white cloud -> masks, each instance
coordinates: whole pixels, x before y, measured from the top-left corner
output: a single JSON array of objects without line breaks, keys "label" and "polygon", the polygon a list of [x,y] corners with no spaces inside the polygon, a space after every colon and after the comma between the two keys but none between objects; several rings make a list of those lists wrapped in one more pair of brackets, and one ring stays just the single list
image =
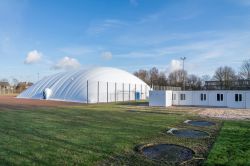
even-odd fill
[{"label": "white cloud", "polygon": [[176,60],[175,59],[171,60],[171,61],[167,70],[169,71],[167,72],[170,72],[181,69],[182,68],[182,64],[180,60]]},{"label": "white cloud", "polygon": [[63,69],[67,70],[80,68],[81,64],[79,63],[77,59],[68,57],[67,56],[63,58],[57,62],[58,63],[54,65],[53,68],[54,69]]},{"label": "white cloud", "polygon": [[111,60],[113,56],[111,52],[107,51],[105,52],[103,52],[101,56],[102,56],[103,59],[107,60]]},{"label": "white cloud", "polygon": [[28,53],[24,62],[26,64],[32,64],[36,63],[40,61],[42,57],[42,53],[37,51],[38,50],[35,50],[31,51]]}]

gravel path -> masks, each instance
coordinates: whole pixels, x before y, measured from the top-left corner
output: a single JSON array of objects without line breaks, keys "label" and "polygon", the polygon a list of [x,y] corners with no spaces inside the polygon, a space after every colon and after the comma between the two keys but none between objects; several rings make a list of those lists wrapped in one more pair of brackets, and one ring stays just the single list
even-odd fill
[{"label": "gravel path", "polygon": [[216,118],[229,119],[249,119],[250,121],[250,109],[240,109],[224,108],[203,108],[205,109],[200,109],[200,111],[198,111],[198,114],[202,116],[212,117]]}]

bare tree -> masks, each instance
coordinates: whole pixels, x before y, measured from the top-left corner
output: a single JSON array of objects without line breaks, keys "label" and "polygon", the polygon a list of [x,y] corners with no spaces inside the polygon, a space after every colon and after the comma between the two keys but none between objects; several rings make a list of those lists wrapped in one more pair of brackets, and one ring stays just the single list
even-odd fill
[{"label": "bare tree", "polygon": [[134,75],[141,79],[142,80],[146,83],[149,84],[150,83],[149,72],[146,70],[139,69],[141,70],[134,72]]},{"label": "bare tree", "polygon": [[214,79],[218,81],[229,81],[237,79],[237,77],[234,70],[230,67],[226,66],[222,67],[220,67],[216,70],[214,75]]},{"label": "bare tree", "polygon": [[167,85],[167,81],[166,74],[164,72],[160,72],[158,78],[158,85],[161,86],[166,86]]},{"label": "bare tree", "polygon": [[243,62],[240,69],[240,73],[239,74],[240,78],[245,79],[250,79],[250,59],[248,60],[243,61]]},{"label": "bare tree", "polygon": [[182,86],[183,84],[183,79],[184,77],[186,81],[187,79],[187,72],[182,70],[176,70],[172,72],[171,72],[168,77],[169,84],[172,86]]},{"label": "bare tree", "polygon": [[206,81],[210,81],[211,79],[210,75],[203,75],[201,76],[202,86],[204,86]]},{"label": "bare tree", "polygon": [[154,85],[158,85],[159,71],[156,67],[154,67],[149,70],[150,78],[150,86],[152,87]]},{"label": "bare tree", "polygon": [[187,84],[190,90],[197,90],[201,89],[202,82],[200,77],[199,77],[195,75],[191,74],[192,75],[189,75],[187,80]]},{"label": "bare tree", "polygon": [[139,71],[134,72],[134,75],[141,79],[145,82],[152,87],[153,86],[166,86],[167,84],[167,78],[164,72],[159,72],[159,70],[155,67],[154,67],[149,70],[144,70],[140,69]]},{"label": "bare tree", "polygon": [[230,67],[226,66],[222,67],[220,67],[216,70],[214,75],[213,77],[216,81],[220,81],[221,90],[224,85],[225,88],[229,88],[231,84],[230,81],[236,80],[237,78],[237,77],[234,70]]}]

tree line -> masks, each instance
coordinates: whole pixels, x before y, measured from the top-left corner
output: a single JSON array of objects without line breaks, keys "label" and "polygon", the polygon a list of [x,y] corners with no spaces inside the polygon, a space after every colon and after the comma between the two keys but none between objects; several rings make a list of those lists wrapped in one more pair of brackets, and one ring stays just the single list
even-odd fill
[{"label": "tree line", "polygon": [[2,94],[2,91],[10,91],[12,93],[19,93],[31,86],[34,84],[31,82],[23,82],[19,81],[15,78],[13,78],[10,82],[8,79],[4,78],[2,79],[0,79],[0,90]]},{"label": "tree line", "polygon": [[243,80],[250,80],[250,59],[244,61],[239,69],[239,72],[236,72],[232,67],[228,66],[222,66],[217,68],[211,78],[209,75],[198,76],[193,74],[187,74],[189,73],[185,70],[176,70],[171,72],[167,75],[165,72],[161,71],[155,67],[152,68],[148,70],[141,69],[137,71],[134,72],[134,75],[141,79],[145,82],[150,86],[165,86],[182,87],[184,84],[184,80],[185,82],[185,87],[188,89],[197,90],[202,89],[206,81],[215,81],[224,82],[229,84],[230,81]]}]

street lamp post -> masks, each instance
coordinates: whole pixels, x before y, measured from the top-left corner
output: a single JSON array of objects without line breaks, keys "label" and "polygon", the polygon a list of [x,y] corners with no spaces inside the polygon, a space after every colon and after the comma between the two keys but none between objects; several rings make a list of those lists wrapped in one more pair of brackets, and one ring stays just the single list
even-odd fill
[{"label": "street lamp post", "polygon": [[184,71],[185,73],[184,66],[184,62],[186,59],[186,57],[181,57],[180,59],[182,60],[183,64],[182,63],[183,67],[182,65],[183,74],[182,72],[183,76],[183,90],[185,90],[185,76]]}]

